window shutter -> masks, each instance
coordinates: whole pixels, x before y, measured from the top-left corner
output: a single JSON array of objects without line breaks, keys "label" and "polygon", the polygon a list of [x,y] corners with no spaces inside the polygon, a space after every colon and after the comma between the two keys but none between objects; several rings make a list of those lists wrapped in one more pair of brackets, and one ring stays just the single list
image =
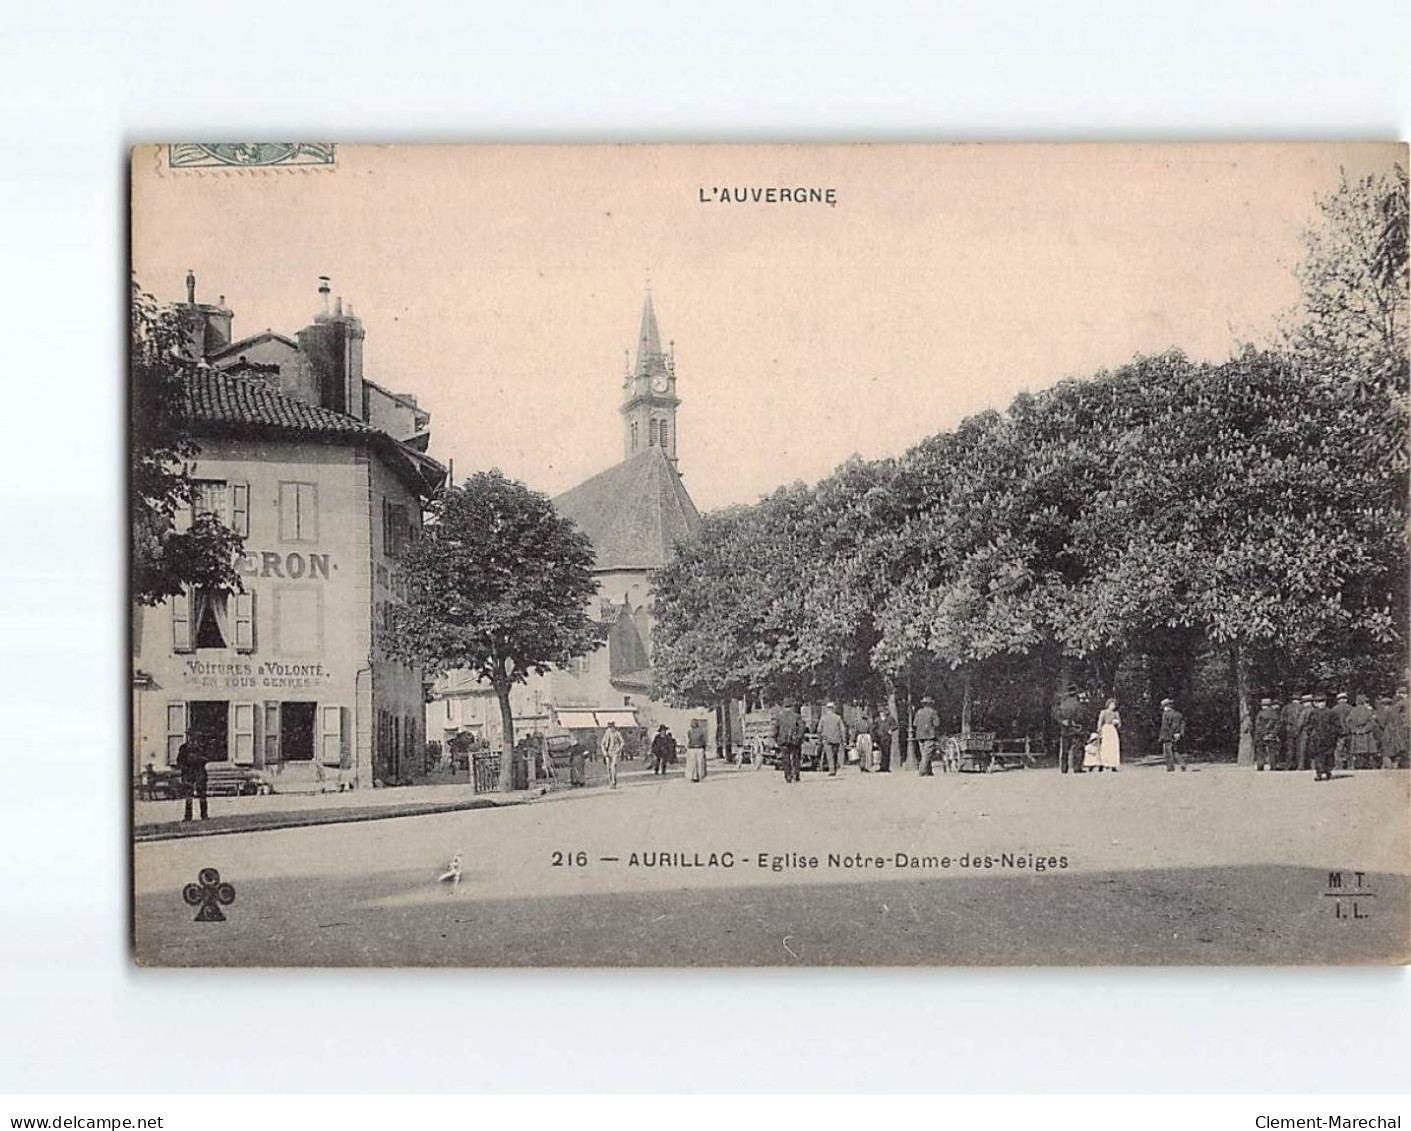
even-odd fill
[{"label": "window shutter", "polygon": [[254,592],[234,594],[234,646],[237,651],[249,653],[255,651]]},{"label": "window shutter", "polygon": [[232,704],[233,714],[231,761],[238,765],[253,765],[255,760],[255,743],[256,705],[251,702],[237,702]]},{"label": "window shutter", "polygon": [[341,708],[336,705],[321,705],[319,710],[320,720],[320,761],[324,766],[337,767],[342,763],[342,729]]},{"label": "window shutter", "polygon": [[249,486],[245,483],[231,484],[231,527],[234,533],[243,536],[249,536]]},{"label": "window shutter", "polygon": [[298,533],[297,498],[297,484],[282,481],[279,486],[279,536],[281,541],[293,541],[297,539]]},{"label": "window shutter", "polygon": [[265,766],[277,766],[280,761],[279,741],[280,737],[280,705],[278,701],[265,701],[263,705],[264,709],[263,742],[263,758]]},{"label": "window shutter", "polygon": [[186,740],[187,728],[187,705],[185,701],[176,700],[167,702],[166,717],[166,766],[175,766],[180,746]]},{"label": "window shutter", "polygon": [[405,552],[408,541],[408,521],[407,508],[402,505],[398,505],[393,508],[394,512],[394,554],[400,558]]},{"label": "window shutter", "polygon": [[317,488],[315,484],[299,484],[299,536],[301,541],[318,541],[318,519]]},{"label": "window shutter", "polygon": [[193,635],[191,619],[191,595],[188,589],[171,597],[172,625],[172,646],[174,652],[187,653],[193,651]]}]

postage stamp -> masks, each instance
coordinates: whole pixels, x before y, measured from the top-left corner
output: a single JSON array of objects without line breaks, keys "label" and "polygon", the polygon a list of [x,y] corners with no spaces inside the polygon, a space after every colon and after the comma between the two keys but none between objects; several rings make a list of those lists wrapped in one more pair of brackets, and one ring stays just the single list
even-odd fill
[{"label": "postage stamp", "polygon": [[164,147],[167,168],[172,170],[193,169],[267,169],[285,167],[331,166],[336,163],[336,147],[333,143],[247,142],[243,143],[187,143],[171,144]]},{"label": "postage stamp", "polygon": [[[266,143],[139,147],[132,162],[132,661],[130,755],[135,960],[177,966],[540,966],[1401,964],[1411,952],[1411,756],[1408,752],[1408,403],[1407,148],[1399,144],[416,147]],[[320,169],[339,176],[166,176],[171,171]]]}]

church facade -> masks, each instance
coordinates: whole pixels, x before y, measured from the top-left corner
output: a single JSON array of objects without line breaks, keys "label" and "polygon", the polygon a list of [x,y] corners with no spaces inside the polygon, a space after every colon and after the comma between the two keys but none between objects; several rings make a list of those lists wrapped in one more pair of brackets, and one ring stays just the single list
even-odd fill
[{"label": "church facade", "polygon": [[[622,382],[623,459],[554,499],[554,507],[589,536],[594,549],[598,590],[590,612],[606,629],[606,644],[567,667],[532,678],[512,691],[512,706],[517,734],[534,733],[552,724],[567,727],[585,739],[611,721],[627,731],[632,745],[666,723],[684,746],[687,723],[705,712],[674,708],[651,698],[652,580],[669,559],[676,544],[695,534],[701,520],[677,468],[679,398],[673,347],[664,349],[650,292],[644,302],[635,362],[627,367]],[[492,691],[468,673],[450,673],[437,681],[428,707],[427,734],[432,738],[468,733],[497,749],[501,739],[498,706]]]}]

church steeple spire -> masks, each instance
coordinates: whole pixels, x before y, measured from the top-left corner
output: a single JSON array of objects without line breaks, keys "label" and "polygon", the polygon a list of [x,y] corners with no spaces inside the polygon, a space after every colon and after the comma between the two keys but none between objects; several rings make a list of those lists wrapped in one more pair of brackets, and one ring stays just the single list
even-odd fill
[{"label": "church steeple spire", "polygon": [[637,364],[635,370],[636,374],[650,374],[664,359],[650,288],[648,284],[645,296],[638,342]]},{"label": "church steeple spire", "polygon": [[663,350],[649,282],[642,311],[635,366],[624,380],[624,402],[621,409],[624,420],[624,457],[629,458],[636,453],[652,447],[660,447],[674,465],[677,454],[676,409],[680,402],[676,394],[676,378],[673,347],[670,353]]}]

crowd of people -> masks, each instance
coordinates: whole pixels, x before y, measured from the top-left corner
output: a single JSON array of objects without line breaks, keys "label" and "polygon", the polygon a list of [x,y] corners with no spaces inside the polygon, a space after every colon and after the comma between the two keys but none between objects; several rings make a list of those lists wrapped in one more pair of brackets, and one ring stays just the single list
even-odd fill
[{"label": "crowd of people", "polygon": [[[1367,694],[1293,695],[1284,706],[1265,696],[1254,722],[1256,770],[1313,770],[1317,781],[1330,779],[1335,770],[1408,768],[1407,694],[1403,691],[1371,700]],[[769,729],[771,754],[789,783],[799,782],[806,749],[813,753],[818,770],[835,777],[843,766],[856,765],[861,773],[890,772],[901,747],[901,725],[885,706],[876,710],[827,702],[817,709],[788,698],[774,713]],[[1074,684],[1057,698],[1051,714],[1058,733],[1057,764],[1061,773],[1117,773],[1123,765],[1123,717],[1116,697],[1107,697],[1099,707]],[[933,696],[925,695],[912,716],[909,734],[919,776],[933,776],[937,765],[950,769],[945,746],[947,734]],[[1157,733],[1166,772],[1186,771],[1188,764],[1186,719],[1172,698],[1164,698]],[[706,778],[707,723],[697,718],[689,724],[685,770],[689,781]],[[680,756],[679,742],[664,723],[651,738],[648,758],[653,775],[664,775]],[[600,736],[597,752],[607,766],[609,786],[616,789],[618,764],[625,750],[622,736],[612,724]],[[741,764],[753,759],[757,768],[765,763],[765,745],[756,743],[741,750]]]},{"label": "crowd of people", "polygon": [[[1295,694],[1281,708],[1272,697],[1264,697],[1253,723],[1257,771],[1313,770],[1317,781],[1331,779],[1334,770],[1408,768],[1407,696],[1404,689],[1393,695],[1378,696],[1374,706],[1367,694],[1357,694],[1355,706],[1349,694]],[[1097,716],[1096,729],[1087,730],[1091,711],[1087,697],[1071,685],[1054,706],[1053,717],[1059,728],[1059,768],[1063,773],[1110,769],[1114,771],[1121,765],[1121,717],[1115,699],[1109,699]],[[1186,770],[1185,719],[1170,698],[1164,699],[1158,735],[1167,771]]]},{"label": "crowd of people", "polygon": [[1407,694],[1403,688],[1395,696],[1381,695],[1373,703],[1367,694],[1357,694],[1355,704],[1347,691],[1336,694],[1296,694],[1280,707],[1272,697],[1265,697],[1255,720],[1256,765],[1258,770],[1314,770],[1316,781],[1330,778],[1334,769],[1408,768]]}]

